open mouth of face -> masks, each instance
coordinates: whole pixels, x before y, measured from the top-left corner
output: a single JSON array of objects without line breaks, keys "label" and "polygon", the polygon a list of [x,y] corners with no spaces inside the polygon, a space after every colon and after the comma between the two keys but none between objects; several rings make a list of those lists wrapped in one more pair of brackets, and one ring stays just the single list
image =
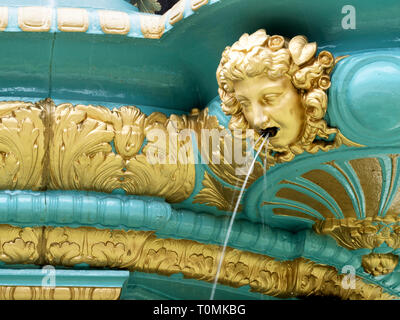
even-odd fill
[{"label": "open mouth of face", "polygon": [[259,132],[260,135],[264,137],[266,137],[268,135],[269,138],[272,138],[276,136],[279,130],[279,128],[277,127],[269,127],[271,128],[261,129]]}]

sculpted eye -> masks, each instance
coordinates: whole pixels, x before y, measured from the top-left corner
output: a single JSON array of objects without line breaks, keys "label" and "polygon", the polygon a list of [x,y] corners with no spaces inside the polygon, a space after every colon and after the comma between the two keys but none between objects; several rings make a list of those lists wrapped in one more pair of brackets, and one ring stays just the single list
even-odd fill
[{"label": "sculpted eye", "polygon": [[279,93],[275,93],[277,94],[270,94],[264,95],[262,99],[265,104],[271,105],[275,103],[278,99],[281,94]]}]

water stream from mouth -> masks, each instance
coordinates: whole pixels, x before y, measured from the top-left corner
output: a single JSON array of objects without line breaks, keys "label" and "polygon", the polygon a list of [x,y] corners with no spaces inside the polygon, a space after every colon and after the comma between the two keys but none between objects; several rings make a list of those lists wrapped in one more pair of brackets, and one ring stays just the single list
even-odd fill
[{"label": "water stream from mouth", "polygon": [[[219,259],[219,262],[216,275],[213,284],[210,300],[214,300],[215,293],[217,284],[221,269],[227,245],[230,235],[232,228],[240,202],[244,192],[249,177],[252,171],[256,161],[264,145],[268,140],[269,134],[267,133],[264,138],[254,158],[248,171],[244,181],[241,189],[232,215],[230,221],[225,238],[221,255]],[[260,136],[254,145],[257,145],[258,141],[264,136]]]},{"label": "water stream from mouth", "polygon": [[[267,189],[267,175],[266,177],[268,162],[268,151],[269,141],[268,139],[265,145],[265,153],[263,169],[263,191],[264,193]],[[264,216],[265,215],[261,215],[261,224],[264,232],[265,225]]]}]

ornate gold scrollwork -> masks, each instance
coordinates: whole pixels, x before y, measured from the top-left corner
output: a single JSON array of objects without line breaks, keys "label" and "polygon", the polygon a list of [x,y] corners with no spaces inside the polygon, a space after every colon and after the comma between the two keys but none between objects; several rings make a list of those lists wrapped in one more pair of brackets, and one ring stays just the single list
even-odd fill
[{"label": "ornate gold scrollwork", "polygon": [[[206,172],[205,171],[203,182],[202,181],[203,187],[200,191],[194,198],[193,203],[198,203],[205,204],[210,206],[214,206],[221,210],[229,211],[233,211],[236,202],[239,195],[239,191],[222,185],[219,181]],[[238,211],[242,211],[242,205],[239,205]]]},{"label": "ornate gold scrollwork", "polygon": [[46,140],[45,135],[46,131],[45,126],[42,120],[43,112],[41,107],[30,103],[20,102],[0,102],[0,189],[29,189],[36,190],[40,189],[44,186],[43,171],[43,166],[45,159]]},{"label": "ornate gold scrollwork", "polygon": [[[23,228],[0,224],[0,260],[9,263],[49,264],[67,266],[84,263],[94,267],[117,268],[168,275],[181,272],[185,277],[211,282],[214,280],[222,250],[219,245],[203,244],[195,241],[157,238],[152,231],[143,231],[103,230],[87,227],[74,228],[58,227]],[[249,285],[251,290],[272,296],[283,297],[317,295],[333,295],[346,299],[391,299],[396,298],[384,292],[379,286],[365,283],[357,276],[355,289],[344,289],[342,285],[343,275],[339,275],[334,267],[320,265],[302,258],[281,262],[267,256],[228,247],[225,253],[219,279],[219,283],[235,287]]]},{"label": "ornate gold scrollwork", "polygon": [[[219,123],[215,116],[209,116],[207,108],[200,112],[197,120],[198,144],[201,156],[213,174],[220,179],[231,185],[236,186],[236,189],[224,185],[210,174],[205,172],[203,182],[202,180],[203,187],[195,197],[193,203],[199,203],[214,206],[220,210],[229,211],[233,211],[237,198],[240,193],[238,189],[243,185],[248,168],[244,162],[249,159],[249,151],[247,146],[247,142],[236,138],[223,127]],[[249,176],[245,187],[247,188],[255,181],[265,173],[263,166],[260,162],[256,162],[253,170]],[[209,135],[200,135],[201,130],[208,130]],[[234,158],[241,152],[241,162]],[[241,204],[238,211],[242,210]],[[238,151],[235,154],[234,149]]]},{"label": "ornate gold scrollwork", "polygon": [[329,219],[318,221],[313,227],[316,232],[320,234],[326,234],[332,236],[337,242],[340,245],[351,250],[364,248],[373,249],[379,247],[384,243],[394,249],[400,248],[400,218],[393,216],[387,216],[385,217],[368,217],[361,220],[356,218],[336,219]]},{"label": "ornate gold scrollwork", "polygon": [[[99,106],[63,104],[56,107],[52,100],[48,99],[35,104],[20,102],[0,102],[0,189],[26,189],[39,190],[45,188],[71,190],[88,190],[110,192],[116,189],[124,189],[128,194],[147,195],[163,197],[172,202],[179,202],[190,196],[194,186],[195,169],[193,158],[193,149],[191,143],[169,144],[159,147],[157,137],[151,135],[152,129],[156,129],[168,140],[170,136],[178,136],[180,131],[190,126],[194,127],[195,119],[188,120],[186,116],[172,116],[168,118],[159,112],[146,116],[137,107],[124,107],[112,110]],[[158,161],[159,153],[149,158],[156,162],[149,163],[148,150],[157,147],[158,152],[168,156],[165,163]],[[142,146],[146,138],[147,144]]]},{"label": "ornate gold scrollwork", "polygon": [[391,273],[395,269],[397,265],[399,260],[399,256],[389,253],[385,254],[375,253],[371,253],[362,257],[362,265],[365,271],[375,276],[385,275]]}]

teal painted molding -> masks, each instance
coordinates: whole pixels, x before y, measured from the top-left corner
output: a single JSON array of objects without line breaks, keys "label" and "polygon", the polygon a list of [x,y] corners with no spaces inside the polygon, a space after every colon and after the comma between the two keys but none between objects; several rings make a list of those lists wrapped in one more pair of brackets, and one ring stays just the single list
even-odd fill
[{"label": "teal painted molding", "polygon": [[369,146],[400,145],[400,94],[398,89],[400,85],[400,48],[383,50],[375,50],[371,52],[351,55],[340,62],[332,76],[332,86],[329,93],[329,104],[328,111],[332,127],[338,127],[346,137],[361,144]]},{"label": "teal painted molding", "polygon": [[[226,235],[228,223],[228,217],[220,217],[183,210],[172,210],[169,204],[153,199],[142,200],[137,198],[128,200],[132,196],[108,195],[83,192],[53,191],[40,192],[24,191],[1,191],[0,196],[0,224],[7,223],[22,227],[43,225],[77,227],[84,225],[100,228],[123,229],[154,230],[158,236],[166,238],[187,239],[213,244],[222,244]],[[386,277],[381,278],[390,282],[390,288],[386,288],[380,279],[371,276],[365,273],[361,267],[361,256],[370,252],[369,250],[357,251],[351,251],[340,246],[330,237],[316,235],[312,230],[305,230],[294,233],[285,230],[243,220],[238,220],[234,224],[228,245],[234,248],[267,255],[280,260],[291,260],[296,258],[303,257],[319,263],[336,267],[340,273],[344,265],[352,265],[357,271],[357,275],[371,282],[381,285],[384,289],[396,294],[393,288],[400,285],[400,279]],[[108,221],[113,221],[114,225],[103,225],[98,219],[95,223],[98,210],[89,211],[89,207],[99,208],[101,213],[106,209],[110,216]],[[75,217],[72,223],[65,222],[61,223],[56,220],[63,217]],[[80,212],[83,208],[83,218],[90,223],[79,223]],[[122,225],[122,221],[138,224],[128,226]],[[87,212],[92,212],[91,220],[87,220]],[[7,198],[11,205],[6,206]],[[92,205],[83,207],[83,203]],[[134,208],[138,210],[127,211]],[[398,254],[398,250],[392,252]]]},{"label": "teal painted molding", "polygon": [[[23,191],[0,191],[0,224],[10,224],[23,227],[48,225],[53,226],[67,226],[71,227],[90,226],[100,228],[123,229],[154,230],[158,236],[192,240],[220,244],[224,242],[225,237],[229,223],[229,217],[218,217],[208,214],[195,212],[187,210],[173,210],[171,205],[159,199],[149,198],[141,198],[137,196],[128,196],[87,192],[63,191],[45,191],[41,192]],[[228,244],[234,247],[246,250],[251,247],[253,252],[267,254],[282,259],[290,259],[298,256],[302,243],[302,234],[294,235],[287,231],[280,231],[244,220],[238,220],[233,226]]]},{"label": "teal painted molding", "polygon": [[121,270],[84,270],[62,269],[57,268],[51,269],[46,268],[38,269],[6,269],[0,268],[0,286],[40,286],[48,284],[47,278],[51,276],[55,279],[54,285],[58,287],[117,287],[122,288],[129,278],[129,271]]},{"label": "teal painted molding", "polygon": [[[10,7],[8,26],[0,35],[2,50],[0,54],[0,97],[8,100],[12,98],[30,99],[49,97],[67,102],[73,100],[84,102],[94,100],[100,103],[111,102],[120,104],[153,106],[157,108],[188,111],[192,108],[204,106],[215,97],[217,90],[215,71],[224,48],[234,42],[245,32],[251,33],[260,28],[266,28],[269,34],[281,34],[290,38],[301,33],[319,45],[319,50],[330,50],[334,55],[353,54],[357,51],[384,48],[397,48],[400,10],[397,0],[386,0],[384,6],[372,0],[368,0],[357,3],[357,29],[345,30],[341,27],[342,7],[348,4],[345,0],[333,0],[317,2],[296,0],[286,1],[233,0],[211,1],[194,13],[190,6],[190,0],[186,1],[182,20],[171,26],[166,18],[165,33],[161,39],[144,39],[136,17],[140,15],[133,6],[123,0],[81,1],[40,1],[41,6],[67,7],[74,6],[88,9],[91,24],[89,30],[83,33],[72,33],[58,32],[55,19],[50,33],[23,32],[19,29],[17,19],[17,7],[37,5],[37,0],[1,0],[0,5]],[[131,18],[131,31],[126,36],[103,34],[98,24],[97,9],[107,9],[127,12]],[[21,65],[20,61],[27,61],[27,52],[30,61]]]},{"label": "teal painted molding", "polygon": [[[213,284],[208,282],[191,279],[185,279],[182,274],[174,274],[170,276],[166,276],[148,273],[139,272],[135,272],[130,275],[128,283],[121,293],[121,300],[209,300],[211,293]],[[218,284],[216,288],[215,296],[215,300],[282,300],[260,293],[250,292],[250,287],[246,286],[235,288]],[[293,297],[286,300],[298,300]]]}]

